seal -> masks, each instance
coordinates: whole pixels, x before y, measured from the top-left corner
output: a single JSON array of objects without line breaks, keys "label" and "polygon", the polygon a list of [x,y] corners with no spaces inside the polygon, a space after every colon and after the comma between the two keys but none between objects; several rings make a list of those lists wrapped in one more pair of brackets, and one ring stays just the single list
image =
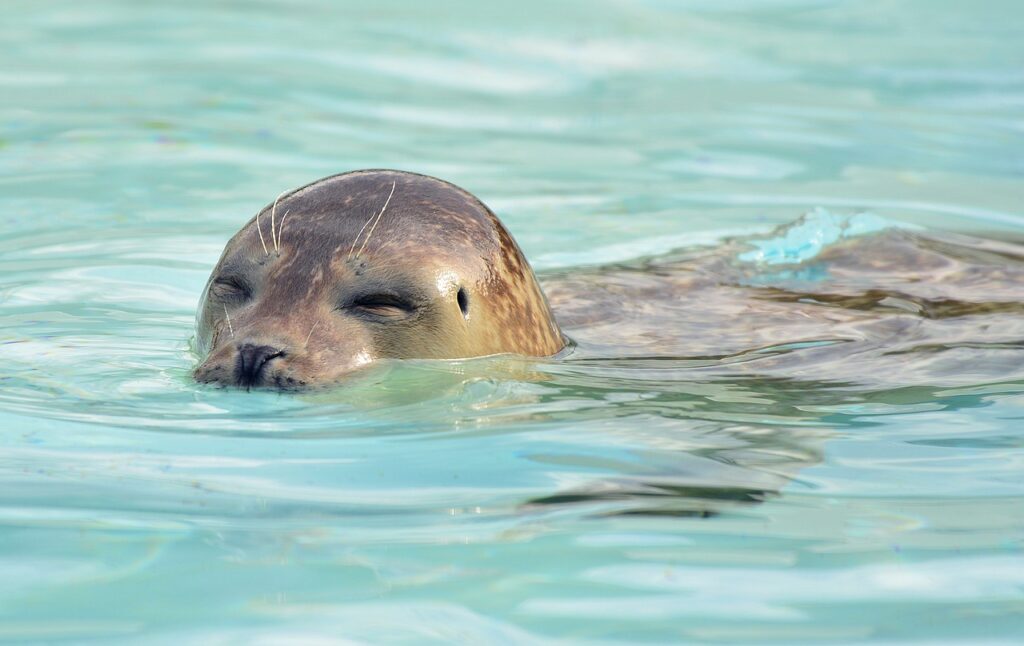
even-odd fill
[{"label": "seal", "polygon": [[227,244],[205,288],[197,315],[195,346],[203,358],[193,375],[200,383],[293,390],[335,383],[354,370],[381,358],[455,359],[506,353],[545,357],[560,352],[567,344],[533,272],[516,242],[491,210],[470,193],[447,182],[419,174],[390,170],[363,170],[327,177],[280,196],[251,219]]}]

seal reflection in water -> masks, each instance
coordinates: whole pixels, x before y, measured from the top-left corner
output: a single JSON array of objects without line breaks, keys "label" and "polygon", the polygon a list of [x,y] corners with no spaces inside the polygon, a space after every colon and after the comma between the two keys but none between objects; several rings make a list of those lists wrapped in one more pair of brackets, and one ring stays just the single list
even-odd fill
[{"label": "seal reflection in water", "polygon": [[406,172],[375,170],[354,172],[325,178],[286,194],[261,211],[229,241],[205,289],[197,319],[196,347],[205,358],[194,373],[197,381],[231,386],[294,389],[333,384],[352,370],[380,358],[458,358],[507,353],[544,357],[561,351],[566,342],[527,261],[507,230],[485,205],[469,193],[445,181]]}]

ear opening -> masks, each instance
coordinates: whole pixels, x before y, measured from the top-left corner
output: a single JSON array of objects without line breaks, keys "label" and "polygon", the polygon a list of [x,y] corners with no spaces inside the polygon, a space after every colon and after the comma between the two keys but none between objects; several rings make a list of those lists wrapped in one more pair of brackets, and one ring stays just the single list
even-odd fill
[{"label": "ear opening", "polygon": [[468,299],[468,295],[464,287],[460,287],[457,293],[457,301],[460,309],[464,318],[468,316],[468,310],[469,304]]}]

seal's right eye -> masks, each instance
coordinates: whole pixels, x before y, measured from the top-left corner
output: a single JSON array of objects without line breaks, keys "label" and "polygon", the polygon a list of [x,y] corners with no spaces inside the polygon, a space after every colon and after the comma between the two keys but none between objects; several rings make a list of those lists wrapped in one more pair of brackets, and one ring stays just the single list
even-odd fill
[{"label": "seal's right eye", "polygon": [[251,295],[251,290],[247,284],[240,278],[233,276],[215,278],[211,286],[211,291],[214,295],[223,300],[247,300]]}]

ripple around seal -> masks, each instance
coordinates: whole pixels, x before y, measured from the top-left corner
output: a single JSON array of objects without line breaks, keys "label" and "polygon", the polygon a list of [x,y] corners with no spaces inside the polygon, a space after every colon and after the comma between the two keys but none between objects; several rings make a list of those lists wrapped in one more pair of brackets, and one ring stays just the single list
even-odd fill
[{"label": "ripple around seal", "polygon": [[[1019,2],[1000,0],[979,8],[950,0],[840,2],[832,0],[455,3],[301,1],[296,4],[150,3],[11,0],[5,8],[0,108],[0,639],[14,642],[609,643],[1015,643],[1021,627],[1021,432],[1024,386],[1020,292],[1024,236]],[[189,345],[198,295],[228,236],[278,192],[325,175],[361,167],[396,167],[440,176],[473,191],[502,216],[547,285],[580,288],[561,315],[574,322],[575,348],[557,361],[494,357],[470,361],[382,363],[335,391],[293,396],[215,390],[192,383]],[[625,298],[645,298],[630,339],[617,338]],[[656,289],[682,275],[694,281],[688,297],[665,304]],[[826,314],[844,323],[804,328]]]}]

